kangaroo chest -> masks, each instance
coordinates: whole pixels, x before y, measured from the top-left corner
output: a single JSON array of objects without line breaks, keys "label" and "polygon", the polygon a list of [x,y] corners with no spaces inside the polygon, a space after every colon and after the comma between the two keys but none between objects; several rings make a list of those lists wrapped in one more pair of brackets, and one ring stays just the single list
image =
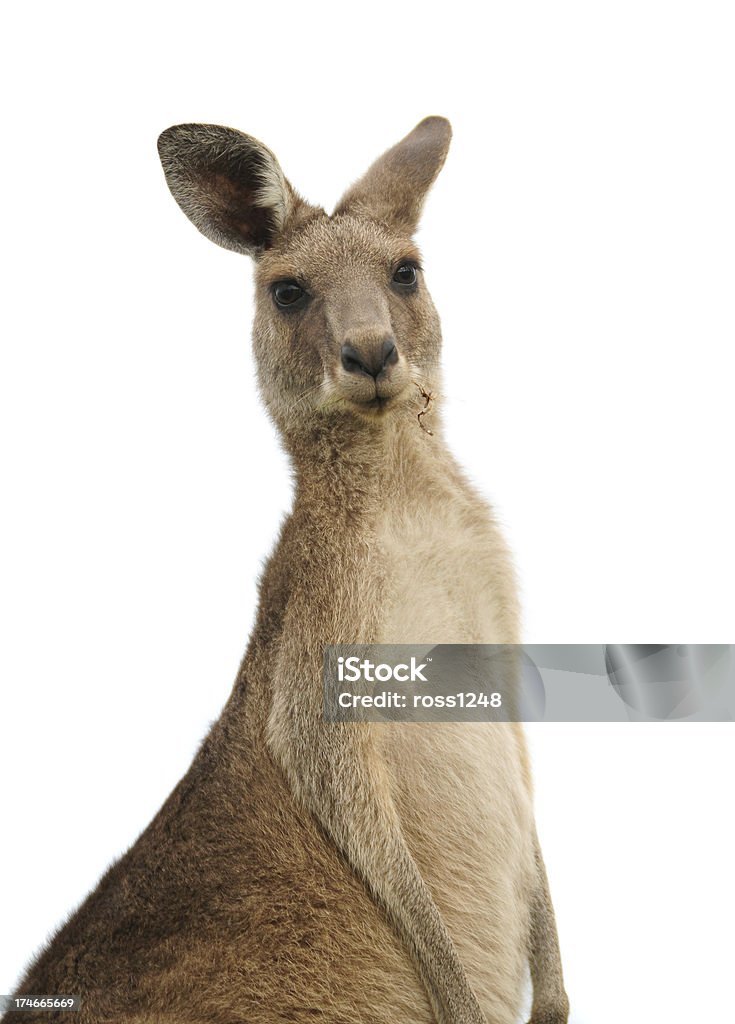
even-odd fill
[{"label": "kangaroo chest", "polygon": [[[513,726],[460,723],[432,724],[393,724],[379,725],[378,734],[392,782],[393,795],[407,841],[445,919],[478,994],[486,986],[488,952],[509,942],[512,948],[522,948],[522,930],[526,925],[521,896],[533,871],[531,841],[533,808],[522,777],[518,739]],[[386,518],[377,540],[385,565],[387,586],[381,641],[388,643],[508,643],[500,611],[510,592],[510,582],[503,576],[504,552],[489,520],[460,503],[436,501]],[[523,971],[520,961],[511,965],[514,973]]]},{"label": "kangaroo chest", "polygon": [[494,538],[488,526],[476,520],[463,506],[435,501],[422,507],[419,503],[394,515],[387,514],[377,534],[377,547],[385,568],[386,588],[380,640],[387,643],[506,643],[509,638],[501,635],[497,611],[502,596],[493,590],[492,582],[498,568],[494,563]]}]

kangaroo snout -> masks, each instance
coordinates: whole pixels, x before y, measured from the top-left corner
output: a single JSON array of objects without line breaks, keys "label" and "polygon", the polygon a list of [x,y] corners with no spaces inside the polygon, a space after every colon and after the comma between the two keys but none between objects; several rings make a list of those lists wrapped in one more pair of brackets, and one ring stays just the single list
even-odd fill
[{"label": "kangaroo snout", "polygon": [[398,352],[394,339],[390,337],[386,337],[380,342],[356,344],[348,343],[343,344],[341,350],[341,365],[348,373],[364,374],[376,379],[381,375],[388,376],[390,368],[398,362]]}]

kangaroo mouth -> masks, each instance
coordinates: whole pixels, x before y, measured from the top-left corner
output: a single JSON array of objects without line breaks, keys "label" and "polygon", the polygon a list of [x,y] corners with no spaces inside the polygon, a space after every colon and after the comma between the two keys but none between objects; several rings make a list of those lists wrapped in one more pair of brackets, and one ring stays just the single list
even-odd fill
[{"label": "kangaroo mouth", "polygon": [[402,388],[397,391],[391,391],[389,394],[376,392],[372,395],[351,395],[345,396],[350,404],[356,411],[364,413],[381,414],[396,406],[406,394],[407,388]]},{"label": "kangaroo mouth", "polygon": [[379,415],[384,413],[398,404],[407,396],[410,381],[399,373],[393,373],[389,378],[367,379],[366,375],[354,376],[341,375],[336,382],[336,394],[357,413]]},{"label": "kangaroo mouth", "polygon": [[382,396],[376,394],[373,398],[365,401],[359,401],[355,403],[360,407],[364,409],[368,409],[378,411],[386,409],[393,401],[394,396]]}]

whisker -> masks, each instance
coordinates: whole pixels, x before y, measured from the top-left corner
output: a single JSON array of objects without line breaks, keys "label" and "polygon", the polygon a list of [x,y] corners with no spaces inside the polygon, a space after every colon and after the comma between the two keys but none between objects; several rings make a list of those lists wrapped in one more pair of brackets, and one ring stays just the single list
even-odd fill
[{"label": "whisker", "polygon": [[297,397],[287,408],[287,412],[290,413],[297,409],[310,399],[312,397],[324,389],[326,383],[323,379],[319,383],[308,388]]}]

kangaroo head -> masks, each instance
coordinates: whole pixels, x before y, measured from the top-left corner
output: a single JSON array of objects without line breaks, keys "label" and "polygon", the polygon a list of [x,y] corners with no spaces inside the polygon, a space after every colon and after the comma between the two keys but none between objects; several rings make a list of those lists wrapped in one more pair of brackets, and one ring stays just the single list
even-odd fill
[{"label": "kangaroo head", "polygon": [[256,312],[253,338],[260,387],[267,407],[280,427],[287,433],[304,425],[304,418],[335,416],[361,417],[384,423],[417,407],[417,389],[437,378],[441,337],[438,317],[423,279],[418,249],[412,239],[426,194],[444,162],[452,133],[447,120],[431,116],[377,160],[343,196],[332,215],[302,199],[286,179],[274,155],[256,139],[227,127],[192,124],[173,126],[161,134],[158,146],[168,185],[181,208],[201,232],[221,246],[252,256],[256,262]]}]

